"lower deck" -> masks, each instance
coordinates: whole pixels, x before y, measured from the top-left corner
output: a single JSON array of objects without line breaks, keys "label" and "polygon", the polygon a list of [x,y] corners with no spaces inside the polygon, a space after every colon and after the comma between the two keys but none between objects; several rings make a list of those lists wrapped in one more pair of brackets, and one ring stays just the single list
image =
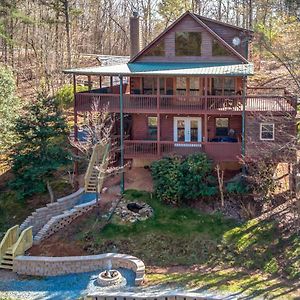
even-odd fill
[{"label": "lower deck", "polygon": [[242,117],[234,115],[233,116],[211,115],[187,115],[165,114],[156,115],[152,114],[134,114],[126,116],[124,129],[126,137],[124,153],[126,159],[135,158],[158,158],[175,154],[184,155],[200,152],[206,153],[209,157],[215,161],[237,161],[241,158],[242,148]]}]

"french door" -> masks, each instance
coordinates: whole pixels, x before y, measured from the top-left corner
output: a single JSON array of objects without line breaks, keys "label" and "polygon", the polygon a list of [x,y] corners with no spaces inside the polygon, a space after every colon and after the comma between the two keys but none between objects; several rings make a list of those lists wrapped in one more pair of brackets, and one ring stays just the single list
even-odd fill
[{"label": "french door", "polygon": [[[177,142],[201,142],[202,140],[202,121],[201,117],[174,117],[174,141]],[[182,146],[183,144],[179,143],[181,144],[176,144]]]}]

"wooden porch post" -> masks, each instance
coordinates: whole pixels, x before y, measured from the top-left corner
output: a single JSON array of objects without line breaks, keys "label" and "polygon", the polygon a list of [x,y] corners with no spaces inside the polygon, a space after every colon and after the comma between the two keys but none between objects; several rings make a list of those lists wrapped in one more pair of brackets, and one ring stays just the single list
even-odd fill
[{"label": "wooden porch post", "polygon": [[[245,137],[246,139],[245,132],[245,125],[246,107],[246,78],[247,77],[243,76],[243,80],[242,82],[243,86],[242,97],[243,108],[242,113],[242,149],[242,156],[243,160],[245,159],[246,149],[245,151],[246,142]],[[245,168],[245,164],[243,164],[243,173],[244,175],[246,171]]]},{"label": "wooden porch post", "polygon": [[99,76],[99,88],[102,88],[102,76]]},{"label": "wooden porch post", "polygon": [[[113,76],[110,76],[110,85],[111,91],[112,93],[113,81]],[[123,81],[123,80],[122,79],[122,81]],[[120,82],[120,84],[121,84],[121,83]]]},{"label": "wooden porch post", "polygon": [[208,116],[206,112],[204,115],[204,119],[205,131],[204,133],[205,137],[204,142],[208,142]]},{"label": "wooden porch post", "polygon": [[[205,111],[209,110],[208,109],[207,96],[208,83],[208,80],[207,75],[204,79],[204,91],[205,107]],[[205,138],[204,142],[208,142],[208,116],[206,112],[204,115],[205,133],[204,131],[205,137]]]},{"label": "wooden porch post", "polygon": [[207,96],[208,92],[208,80],[207,75],[204,79],[204,88],[205,104],[205,110],[208,110]]},{"label": "wooden porch post", "polygon": [[160,134],[161,136],[160,127],[160,94],[160,79],[161,78],[157,77],[157,153],[160,158],[161,153]]},{"label": "wooden porch post", "polygon": [[119,87],[120,99],[120,159],[121,175],[120,190],[122,195],[124,192],[124,188],[125,190],[124,184],[125,180],[124,175],[124,133],[124,126],[123,121],[124,123],[123,116],[123,76],[121,75],[119,75],[120,83]]},{"label": "wooden porch post", "polygon": [[[74,103],[74,141],[77,142],[78,140],[78,117],[77,110],[76,91],[76,76],[77,75],[73,74],[73,85]],[[74,188],[77,190],[79,188],[78,175],[78,163],[77,159],[75,159],[74,164]],[[76,157],[78,156],[79,152],[77,148],[75,148],[75,153]]]},{"label": "wooden porch post", "polygon": [[91,75],[88,75],[88,91],[91,91],[92,89]]}]

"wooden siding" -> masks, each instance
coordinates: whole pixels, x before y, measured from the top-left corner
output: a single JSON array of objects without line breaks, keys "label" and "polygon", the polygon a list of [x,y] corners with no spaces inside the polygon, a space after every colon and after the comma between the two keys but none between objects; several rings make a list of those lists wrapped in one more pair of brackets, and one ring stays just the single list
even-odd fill
[{"label": "wooden siding", "polygon": [[[286,114],[284,115],[275,115],[270,113],[260,114],[251,113],[247,113],[246,118],[245,130],[246,142],[246,156],[253,158],[265,157],[269,154],[270,158],[273,154],[278,159],[284,155],[286,159],[289,155],[291,160],[295,159],[295,150],[293,146],[293,140],[295,140],[296,134],[296,120],[293,115]],[[275,125],[275,137],[274,141],[268,141],[260,140],[260,123],[270,123]],[[291,150],[287,156],[286,153],[288,148]]]},{"label": "wooden siding", "polygon": [[241,35],[241,30],[222,25],[208,20],[203,20],[202,18],[203,23],[204,23],[208,26],[216,33],[226,42],[231,46],[240,54],[244,57],[247,58],[245,54],[247,45],[246,43],[241,43],[240,46],[236,47],[232,46],[232,41],[234,37],[238,37],[241,38],[240,33]]},{"label": "wooden siding", "polygon": [[[169,31],[164,35],[163,40],[165,44],[165,56],[147,56],[144,54],[135,61],[140,62],[148,62],[152,61],[159,62],[223,62],[239,62],[241,61],[238,57],[233,54],[229,56],[212,56],[212,42],[213,38],[210,33],[192,18],[191,16],[187,15],[176,25]],[[203,33],[202,34],[202,56],[175,56],[175,31],[199,32]],[[230,28],[224,28],[224,31],[231,30]],[[232,34],[232,33],[228,34],[227,41]],[[153,48],[151,47],[149,50]]]},{"label": "wooden siding", "polygon": [[[219,117],[229,117],[229,128],[234,130],[239,141],[241,141],[242,125],[242,116],[228,116],[218,115],[220,116],[212,115],[208,115],[208,141],[216,137],[216,125],[215,119]],[[150,114],[146,115],[140,114],[132,114],[132,135],[131,139],[136,140],[148,140],[148,131],[147,118],[151,116],[157,117],[157,114]],[[160,114],[160,124],[161,128],[160,139],[162,141],[173,141],[173,135],[174,117],[178,117],[180,115],[170,114]],[[205,119],[203,114],[195,116],[194,114],[192,117],[202,117],[202,135],[205,139]],[[189,115],[180,114],[181,117],[188,117]]]}]

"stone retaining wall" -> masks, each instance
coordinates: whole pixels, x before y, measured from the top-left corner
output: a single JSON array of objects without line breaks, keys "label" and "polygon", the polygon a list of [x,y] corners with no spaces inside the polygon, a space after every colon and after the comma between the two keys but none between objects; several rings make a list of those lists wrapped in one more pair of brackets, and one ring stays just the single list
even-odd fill
[{"label": "stone retaining wall", "polygon": [[33,226],[33,235],[36,235],[41,228],[54,216],[56,216],[60,214],[64,211],[72,208],[76,203],[80,196],[84,193],[84,189],[80,188],[78,191],[67,196],[59,199],[55,202],[47,204],[46,206],[35,210],[21,225],[20,228],[21,231],[30,226]]},{"label": "stone retaining wall", "polygon": [[145,266],[143,262],[136,257],[124,254],[118,254],[108,253],[99,255],[83,256],[59,257],[25,256],[19,256],[14,260],[13,271],[21,275],[42,276],[53,276],[74,273],[78,273],[94,271],[104,269],[110,259],[113,269],[121,268],[126,268],[136,272],[135,285],[141,285],[145,276]]},{"label": "stone retaining wall", "polygon": [[84,300],[198,300],[217,299],[221,299],[208,296],[200,296],[199,294],[195,293],[185,292],[187,293],[179,292],[175,293],[177,292],[169,293],[171,292],[164,293],[154,292],[148,295],[130,292],[110,292],[109,294],[89,295],[84,297]]},{"label": "stone retaining wall", "polygon": [[70,224],[73,220],[92,209],[97,204],[96,200],[92,200],[92,201],[82,204],[74,206],[73,208],[59,215],[57,215],[51,218],[34,237],[34,244],[38,244],[43,240],[49,237],[56,232],[60,230]]}]

